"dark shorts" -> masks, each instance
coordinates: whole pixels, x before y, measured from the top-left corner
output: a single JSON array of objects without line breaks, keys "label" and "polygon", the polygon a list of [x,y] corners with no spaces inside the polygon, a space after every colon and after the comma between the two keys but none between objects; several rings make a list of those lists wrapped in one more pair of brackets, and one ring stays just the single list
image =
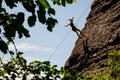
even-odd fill
[{"label": "dark shorts", "polygon": [[72,27],[72,30],[75,31],[78,29],[76,27]]}]

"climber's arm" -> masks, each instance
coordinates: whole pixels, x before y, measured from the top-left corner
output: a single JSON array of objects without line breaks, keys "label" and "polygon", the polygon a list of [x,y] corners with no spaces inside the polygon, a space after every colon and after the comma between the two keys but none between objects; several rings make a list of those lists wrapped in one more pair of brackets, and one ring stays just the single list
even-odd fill
[{"label": "climber's arm", "polygon": [[70,26],[74,26],[73,20],[74,18],[73,16],[72,19],[69,19],[67,20],[71,22],[67,25],[64,27]]},{"label": "climber's arm", "polygon": [[63,27],[66,27],[70,25],[70,24],[67,25]]}]

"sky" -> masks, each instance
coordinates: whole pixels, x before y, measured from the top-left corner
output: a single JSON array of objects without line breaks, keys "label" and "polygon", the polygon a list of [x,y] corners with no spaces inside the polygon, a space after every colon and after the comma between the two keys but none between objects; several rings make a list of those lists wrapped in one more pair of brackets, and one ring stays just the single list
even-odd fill
[{"label": "sky", "polygon": [[[78,37],[75,32],[74,33],[71,29],[71,27],[63,27],[69,23],[67,19],[74,17],[74,23],[78,29],[79,28],[81,31],[85,26],[86,18],[88,15],[90,11],[90,7],[93,1],[94,0],[77,0],[77,2],[70,5],[68,5],[65,7],[54,5],[51,4],[53,3],[50,3],[52,8],[53,7],[56,11],[56,16],[54,17],[58,20],[58,24],[55,27],[52,32],[49,32],[46,27],[46,26],[41,24],[37,21],[35,26],[31,28],[28,27],[27,22],[23,23],[30,32],[31,37],[29,38],[24,38],[20,39],[16,38],[15,40],[16,46],[20,52],[21,51],[24,52],[23,56],[28,60],[26,61],[30,62],[34,60],[39,60],[41,61],[50,60],[51,64],[53,65],[57,65],[59,69],[62,65],[63,67],[66,61],[69,57],[70,56],[73,49],[75,45],[75,43],[78,38]],[[17,13],[18,10],[27,13],[25,14],[30,14],[25,10],[21,8],[23,7],[20,6],[19,7],[9,12],[14,13]],[[0,51],[0,56],[3,57],[4,62],[7,58],[8,60],[9,55],[7,54],[3,56]],[[9,46],[11,50],[15,50],[14,49],[13,45],[11,45]],[[2,6],[6,6],[5,4]],[[7,10],[9,11],[9,9]]]}]

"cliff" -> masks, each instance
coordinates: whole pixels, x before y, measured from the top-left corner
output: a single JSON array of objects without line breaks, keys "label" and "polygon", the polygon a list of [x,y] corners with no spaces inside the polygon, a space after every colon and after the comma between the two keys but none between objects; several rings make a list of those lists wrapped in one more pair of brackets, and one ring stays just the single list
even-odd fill
[{"label": "cliff", "polygon": [[69,70],[74,69],[78,71],[78,72],[75,74],[80,76],[80,75],[96,73],[98,68],[104,67],[106,62],[107,62],[108,57],[108,53],[113,50],[120,50],[120,0],[94,0],[94,1],[91,7],[91,10],[87,18],[87,20],[84,29],[82,30],[83,34],[87,34],[87,36],[81,36],[81,38],[78,38],[75,44],[75,46],[70,56],[66,62],[65,65],[65,67],[69,69]]}]

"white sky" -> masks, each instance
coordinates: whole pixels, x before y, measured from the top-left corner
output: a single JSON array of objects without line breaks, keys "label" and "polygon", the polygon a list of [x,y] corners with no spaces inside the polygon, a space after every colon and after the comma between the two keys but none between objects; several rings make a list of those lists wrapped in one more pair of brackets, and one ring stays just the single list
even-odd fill
[{"label": "white sky", "polygon": [[[71,5],[67,5],[66,7],[62,7],[55,5],[51,5],[56,11],[56,17],[58,21],[58,23],[53,30],[53,32],[49,32],[46,28],[46,26],[41,24],[38,22],[36,22],[36,25],[34,27],[30,28],[28,27],[27,23],[23,24],[27,27],[26,28],[30,30],[30,33],[31,37],[26,39],[27,38],[20,39],[16,39],[15,42],[18,49],[19,50],[24,52],[24,56],[28,61],[29,62],[35,60],[40,60],[44,61],[49,59],[51,55],[55,52],[55,53],[51,58],[50,60],[52,65],[58,65],[58,67],[64,66],[65,62],[71,54],[72,51],[74,47],[76,41],[78,37],[76,34],[77,33],[72,32],[71,28],[69,27],[63,27],[68,24],[67,18],[68,19],[74,16],[74,22],[80,30],[83,28],[86,21],[86,18],[90,10],[90,7],[93,1],[94,0],[77,0],[77,2]],[[20,8],[22,7],[20,7],[14,11],[12,12],[16,13],[19,10],[21,10],[27,14],[29,14],[24,10]],[[4,55],[4,59],[5,61],[8,56],[9,55]],[[11,45],[10,49],[14,49]],[[0,56],[2,56],[1,52],[0,51]],[[55,49],[57,48],[57,50]],[[63,44],[60,44],[61,43]],[[55,51],[56,50],[56,53]]]}]

